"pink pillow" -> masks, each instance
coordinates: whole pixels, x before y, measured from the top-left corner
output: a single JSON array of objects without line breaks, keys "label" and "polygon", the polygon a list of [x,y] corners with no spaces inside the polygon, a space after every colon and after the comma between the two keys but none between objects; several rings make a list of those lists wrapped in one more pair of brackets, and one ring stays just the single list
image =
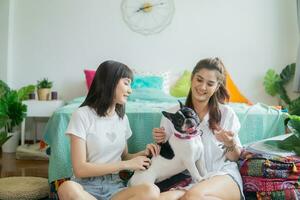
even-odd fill
[{"label": "pink pillow", "polygon": [[86,84],[88,89],[89,90],[95,75],[96,71],[94,70],[89,70],[85,69],[84,71],[86,80]]}]

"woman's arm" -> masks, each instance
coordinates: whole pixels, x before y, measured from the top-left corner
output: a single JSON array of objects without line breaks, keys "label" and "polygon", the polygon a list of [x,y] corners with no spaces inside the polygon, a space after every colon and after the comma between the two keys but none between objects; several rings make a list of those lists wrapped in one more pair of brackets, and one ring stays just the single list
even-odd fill
[{"label": "woman's arm", "polygon": [[225,148],[226,154],[225,153],[226,158],[232,161],[237,161],[239,158],[241,154],[241,149],[240,147],[236,145],[235,141],[232,141],[232,143],[229,143],[225,144]]},{"label": "woman's arm", "polygon": [[145,153],[145,151],[141,151],[134,154],[130,154],[128,151],[128,147],[127,144],[122,154],[122,160],[129,160],[138,156],[146,156]]},{"label": "woman's arm", "polygon": [[225,149],[225,154],[226,158],[232,161],[236,161],[239,159],[241,152],[241,148],[237,145],[235,140],[234,137],[234,133],[231,131],[220,130],[218,131],[214,131],[216,138],[221,142],[223,142]]},{"label": "woman's arm", "polygon": [[139,156],[151,156],[149,155],[157,156],[159,154],[160,148],[158,145],[154,144],[147,144],[146,149],[142,151],[132,154],[131,155],[128,151],[128,147],[127,144],[122,154],[122,160],[129,160],[135,158]]},{"label": "woman's arm", "polygon": [[224,144],[225,150],[225,155],[227,159],[232,161],[236,161],[239,159],[241,152],[241,145],[240,141],[238,137],[238,133],[240,129],[241,126],[238,118],[232,108],[228,107],[227,108],[227,112],[222,113],[223,117],[227,118],[226,119],[223,125],[218,130],[214,130],[214,133],[217,139],[218,140]]},{"label": "woman's arm", "polygon": [[101,164],[91,163],[87,162],[86,157],[86,142],[82,139],[76,136],[72,135],[71,136],[71,155],[74,174],[77,177],[87,177],[100,176],[104,175],[118,172],[118,171],[127,169],[132,170],[142,170],[147,169],[145,168],[149,166],[150,161],[147,157],[141,156],[135,158],[127,161],[122,161],[114,163]]}]

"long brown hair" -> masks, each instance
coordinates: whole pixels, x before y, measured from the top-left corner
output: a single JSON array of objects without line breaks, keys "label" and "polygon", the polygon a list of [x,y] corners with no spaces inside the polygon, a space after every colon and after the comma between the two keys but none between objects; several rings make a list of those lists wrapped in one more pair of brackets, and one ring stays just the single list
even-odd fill
[{"label": "long brown hair", "polygon": [[[226,88],[226,73],[225,68],[223,63],[220,59],[216,57],[217,58],[207,58],[199,61],[194,68],[192,72],[191,80],[194,78],[195,74],[201,70],[202,69],[214,70],[216,72],[217,80],[219,85],[217,89],[214,93],[209,100],[208,104],[209,112],[209,128],[213,130],[217,129],[220,124],[221,118],[221,114],[218,103],[225,104],[223,103],[228,102],[230,96]],[[186,100],[186,106],[190,107],[190,108],[194,109],[194,106],[192,100],[192,92],[191,87]]]}]

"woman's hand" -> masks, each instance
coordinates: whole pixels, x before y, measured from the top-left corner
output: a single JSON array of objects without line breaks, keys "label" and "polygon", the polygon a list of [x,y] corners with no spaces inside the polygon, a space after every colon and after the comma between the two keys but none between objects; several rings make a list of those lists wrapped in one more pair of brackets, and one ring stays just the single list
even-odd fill
[{"label": "woman's hand", "polygon": [[124,169],[131,170],[146,170],[150,165],[150,161],[151,163],[150,159],[144,156],[138,156],[130,160],[124,161],[123,160],[124,164]]},{"label": "woman's hand", "polygon": [[216,130],[214,131],[216,139],[221,142],[227,147],[231,147],[235,145],[234,137],[234,133],[231,131],[227,131],[220,129],[221,130]]},{"label": "woman's hand", "polygon": [[160,128],[154,128],[152,132],[154,141],[159,144],[160,143],[164,143],[166,138],[166,133],[164,128],[162,127]]},{"label": "woman's hand", "polygon": [[156,144],[152,144],[151,142],[151,144],[147,144],[146,149],[144,151],[145,156],[150,157],[159,155],[160,151],[160,146]]}]

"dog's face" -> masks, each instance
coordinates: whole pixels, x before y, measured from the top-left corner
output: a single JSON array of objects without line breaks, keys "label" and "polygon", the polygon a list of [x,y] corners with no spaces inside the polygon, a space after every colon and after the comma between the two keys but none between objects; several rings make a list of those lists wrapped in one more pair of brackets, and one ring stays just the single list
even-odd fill
[{"label": "dog's face", "polygon": [[194,134],[197,132],[197,128],[200,123],[200,120],[198,116],[193,109],[183,106],[181,102],[179,100],[180,105],[180,109],[175,113],[170,113],[163,111],[162,112],[163,115],[171,121],[174,126],[174,128],[181,134],[185,134],[183,135],[190,134]]}]

